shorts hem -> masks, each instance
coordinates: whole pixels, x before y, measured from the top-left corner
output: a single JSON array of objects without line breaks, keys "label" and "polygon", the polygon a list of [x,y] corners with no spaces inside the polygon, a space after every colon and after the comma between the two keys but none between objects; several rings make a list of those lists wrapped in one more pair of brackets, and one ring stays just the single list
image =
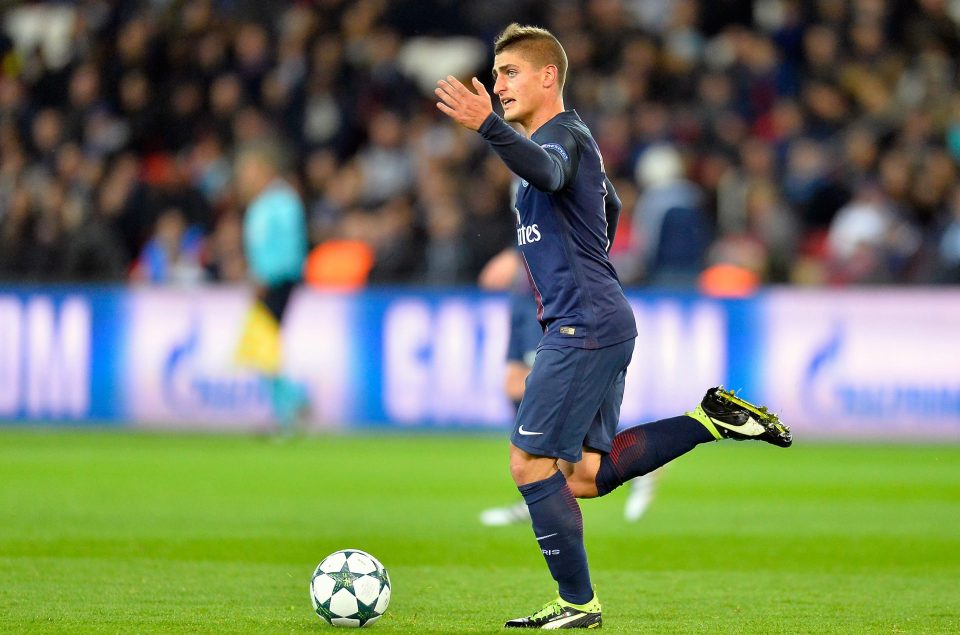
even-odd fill
[{"label": "shorts hem", "polygon": [[516,434],[511,437],[511,443],[520,449],[537,456],[544,456],[558,459],[573,463],[579,462],[582,457],[582,451],[574,455],[561,451],[538,447],[521,439],[516,438]]}]

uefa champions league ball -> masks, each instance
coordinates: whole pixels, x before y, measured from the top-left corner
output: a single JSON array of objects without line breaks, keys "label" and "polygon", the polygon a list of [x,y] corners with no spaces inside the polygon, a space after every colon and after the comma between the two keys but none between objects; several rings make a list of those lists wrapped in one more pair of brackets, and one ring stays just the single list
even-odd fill
[{"label": "uefa champions league ball", "polygon": [[391,586],[388,572],[377,559],[368,553],[354,549],[345,549],[330,554],[318,565],[312,576],[310,588],[312,602],[316,613],[325,621],[333,626],[361,627],[375,623],[386,612],[391,596]]}]

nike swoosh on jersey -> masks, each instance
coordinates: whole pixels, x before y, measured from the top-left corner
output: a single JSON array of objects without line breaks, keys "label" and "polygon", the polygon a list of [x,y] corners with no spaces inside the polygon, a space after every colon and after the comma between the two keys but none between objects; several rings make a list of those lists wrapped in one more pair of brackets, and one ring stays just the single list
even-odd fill
[{"label": "nike swoosh on jersey", "polygon": [[518,429],[519,434],[526,436],[535,435],[541,435],[545,433],[541,432],[537,432],[524,430],[522,424]]},{"label": "nike swoosh on jersey", "polygon": [[543,535],[545,536],[536,537],[537,542],[538,541],[552,537],[558,535],[558,533],[551,533],[553,534]]}]

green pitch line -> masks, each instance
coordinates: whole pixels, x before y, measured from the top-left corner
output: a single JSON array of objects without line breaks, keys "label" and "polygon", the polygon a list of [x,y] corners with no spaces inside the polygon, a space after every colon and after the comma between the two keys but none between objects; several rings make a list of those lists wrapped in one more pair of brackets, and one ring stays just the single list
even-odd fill
[{"label": "green pitch line", "polygon": [[[281,443],[259,438],[94,432],[0,430],[0,630],[7,632],[273,633],[332,632],[312,613],[308,595],[309,576],[319,560],[336,549],[356,547],[376,555],[389,570],[395,587],[390,609],[372,633],[498,633],[504,619],[531,612],[555,594],[529,527],[482,528],[476,518],[482,507],[511,502],[517,497],[506,469],[506,441],[497,437],[379,435],[305,438]],[[800,442],[789,450],[726,442],[700,448],[667,467],[649,515],[633,526],[621,520],[624,491],[584,505],[587,546],[604,611],[605,633],[960,633],[960,447],[811,445]]]}]

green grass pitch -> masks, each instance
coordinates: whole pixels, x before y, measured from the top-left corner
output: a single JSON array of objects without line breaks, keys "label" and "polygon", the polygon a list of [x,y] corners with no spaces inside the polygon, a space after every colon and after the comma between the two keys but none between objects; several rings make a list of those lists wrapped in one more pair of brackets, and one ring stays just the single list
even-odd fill
[{"label": "green grass pitch", "polygon": [[[171,435],[96,431],[4,430],[0,432],[0,630],[7,632],[302,633],[333,632],[312,613],[308,595],[309,576],[320,558],[340,548],[355,547],[374,553],[390,571],[395,592],[388,614],[369,631],[385,633],[497,633],[505,619],[529,612],[550,598],[554,588],[528,526],[486,529],[476,521],[480,508],[516,499],[506,468],[506,440],[494,436],[368,435],[313,437],[282,442],[243,436]],[[784,450],[759,444],[727,442],[700,448],[667,467],[651,510],[637,525],[621,520],[624,491],[582,505],[594,581],[605,606],[604,631],[619,633],[960,633],[960,447],[805,444]]]}]

